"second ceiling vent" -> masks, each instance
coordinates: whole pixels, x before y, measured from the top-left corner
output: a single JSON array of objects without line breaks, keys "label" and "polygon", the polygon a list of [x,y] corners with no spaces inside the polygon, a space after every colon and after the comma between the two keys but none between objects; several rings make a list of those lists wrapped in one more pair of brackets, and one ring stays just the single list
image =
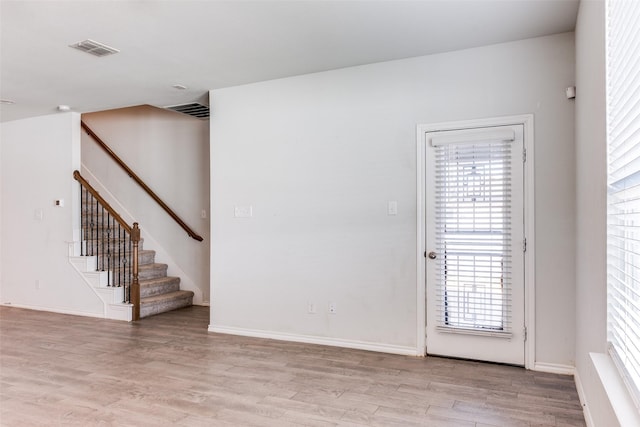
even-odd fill
[{"label": "second ceiling vent", "polygon": [[185,114],[201,119],[209,119],[210,115],[210,110],[208,106],[198,103],[187,103],[171,106],[165,107],[166,109],[177,112]]}]

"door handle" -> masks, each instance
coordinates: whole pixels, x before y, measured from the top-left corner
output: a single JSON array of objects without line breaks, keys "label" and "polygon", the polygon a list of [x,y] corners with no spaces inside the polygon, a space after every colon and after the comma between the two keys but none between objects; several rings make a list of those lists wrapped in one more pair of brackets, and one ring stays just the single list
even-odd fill
[{"label": "door handle", "polygon": [[432,260],[437,258],[436,252],[435,251],[431,251],[430,253],[429,251],[428,258],[431,259],[432,259]]}]

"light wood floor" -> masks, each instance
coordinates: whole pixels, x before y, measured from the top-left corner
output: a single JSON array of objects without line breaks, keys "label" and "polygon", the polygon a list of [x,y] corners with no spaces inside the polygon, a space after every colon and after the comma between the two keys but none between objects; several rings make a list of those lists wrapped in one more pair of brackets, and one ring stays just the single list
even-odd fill
[{"label": "light wood floor", "polygon": [[520,368],[439,358],[416,358],[345,349],[207,333],[208,308],[194,307],[129,323],[40,312],[0,306],[0,426],[60,425],[143,426],[179,425],[184,426],[280,426],[297,425],[320,426],[334,425],[347,426],[585,426],[572,377],[532,372]]}]

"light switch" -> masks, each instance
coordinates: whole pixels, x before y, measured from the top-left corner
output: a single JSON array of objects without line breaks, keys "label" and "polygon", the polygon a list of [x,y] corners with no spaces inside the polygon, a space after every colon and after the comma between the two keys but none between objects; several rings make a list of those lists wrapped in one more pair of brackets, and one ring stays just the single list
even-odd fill
[{"label": "light switch", "polygon": [[34,219],[38,221],[42,221],[43,219],[43,209],[39,208],[34,211]]},{"label": "light switch", "polygon": [[397,201],[389,201],[388,204],[388,215],[397,215],[398,211],[397,208]]},{"label": "light switch", "polygon": [[235,206],[234,211],[234,217],[239,218],[247,218],[252,217],[252,206]]}]

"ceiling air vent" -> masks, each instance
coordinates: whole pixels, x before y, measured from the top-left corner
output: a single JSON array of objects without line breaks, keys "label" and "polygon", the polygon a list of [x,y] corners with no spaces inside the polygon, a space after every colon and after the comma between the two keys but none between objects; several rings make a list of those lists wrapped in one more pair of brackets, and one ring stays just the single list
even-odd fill
[{"label": "ceiling air vent", "polygon": [[88,39],[87,40],[81,41],[69,46],[71,47],[90,54],[96,56],[101,57],[117,53],[119,52],[119,50],[98,42]]},{"label": "ceiling air vent", "polygon": [[210,111],[208,106],[198,103],[186,103],[188,104],[183,104],[165,107],[166,109],[177,112],[185,114],[201,119],[208,119],[210,115]]}]

